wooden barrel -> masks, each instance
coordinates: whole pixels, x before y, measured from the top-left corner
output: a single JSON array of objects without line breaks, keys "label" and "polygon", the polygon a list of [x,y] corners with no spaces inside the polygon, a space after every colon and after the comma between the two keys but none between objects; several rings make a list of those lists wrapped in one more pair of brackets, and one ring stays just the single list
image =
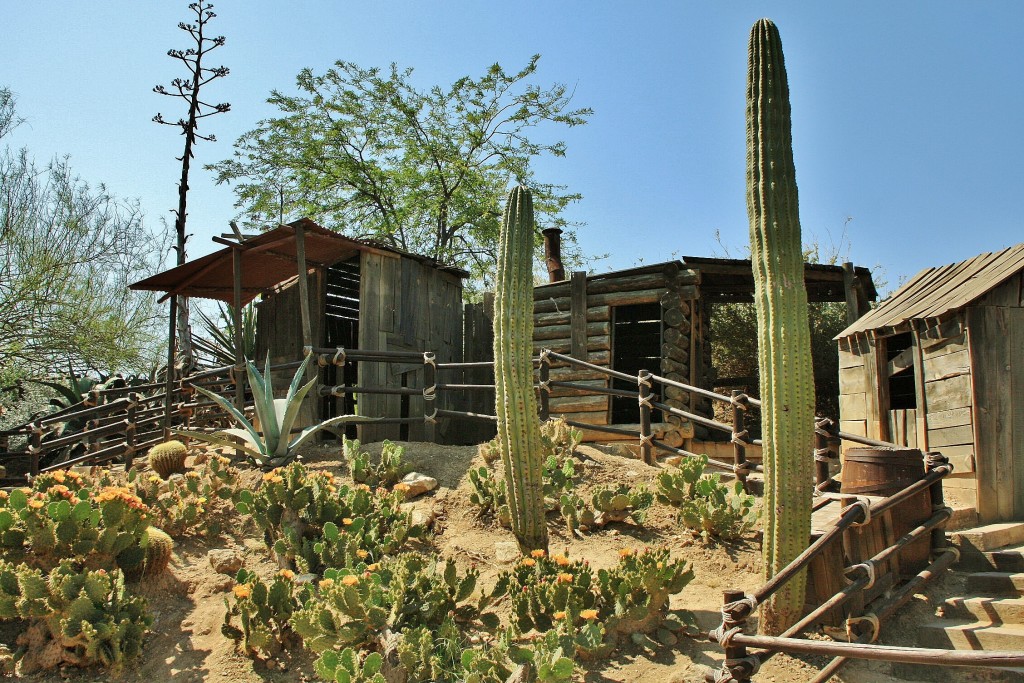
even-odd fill
[{"label": "wooden barrel", "polygon": [[[925,470],[923,453],[919,449],[872,447],[848,449],[845,454],[842,475],[841,493],[887,497],[904,489],[924,477]],[[927,488],[894,507],[885,514],[891,521],[891,542],[896,540],[932,516],[930,492]],[[892,566],[905,575],[914,574],[927,566],[930,552],[930,534],[926,534],[900,552],[898,563]],[[884,526],[879,519],[879,530],[885,534]],[[863,560],[869,557],[855,558]]]}]

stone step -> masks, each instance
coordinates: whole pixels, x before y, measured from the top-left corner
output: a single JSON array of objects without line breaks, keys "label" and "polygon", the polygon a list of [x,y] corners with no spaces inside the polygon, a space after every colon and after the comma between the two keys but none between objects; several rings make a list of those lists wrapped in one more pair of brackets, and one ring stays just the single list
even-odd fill
[{"label": "stone step", "polygon": [[1024,545],[1018,545],[1004,547],[990,551],[981,551],[968,547],[961,547],[961,555],[956,567],[959,570],[1015,572],[1015,573],[1024,572]]},{"label": "stone step", "polygon": [[951,505],[952,510],[952,514],[946,525],[946,530],[951,532],[969,529],[976,527],[979,522],[979,516],[975,507],[964,505]]},{"label": "stone step", "polygon": [[1024,544],[1024,522],[1005,522],[980,526],[950,533],[950,541],[955,545],[962,548],[969,548],[982,552],[990,551],[1009,546]]},{"label": "stone step", "polygon": [[987,622],[947,619],[938,619],[921,625],[917,628],[918,642],[921,647],[963,650],[985,650],[1024,651],[1024,625],[1014,624],[994,624]]},{"label": "stone step", "polygon": [[905,682],[952,683],[1024,683],[1024,668],[957,667],[949,666],[930,666],[910,664],[893,663],[891,667],[892,674],[895,678]]},{"label": "stone step", "polygon": [[966,588],[967,592],[971,594],[1021,596],[1024,592],[1024,573],[998,572],[978,572],[967,575]]},{"label": "stone step", "polygon": [[973,596],[969,597],[958,597],[946,599],[940,607],[941,617],[949,619],[970,619],[989,622],[1024,625],[1024,598],[1018,597],[1004,597]]}]

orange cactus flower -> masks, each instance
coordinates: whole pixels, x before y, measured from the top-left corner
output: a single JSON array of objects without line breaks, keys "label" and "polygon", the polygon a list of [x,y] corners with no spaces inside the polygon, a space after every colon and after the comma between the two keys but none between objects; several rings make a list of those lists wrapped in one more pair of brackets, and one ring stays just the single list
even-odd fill
[{"label": "orange cactus flower", "polygon": [[328,589],[334,585],[334,580],[329,578],[324,579],[320,580],[318,586],[322,589]]},{"label": "orange cactus flower", "polygon": [[619,551],[620,558],[626,558],[632,556],[634,553],[633,549],[629,548],[624,548]]},{"label": "orange cactus flower", "polygon": [[393,488],[394,491],[405,492],[409,491],[411,487],[407,484],[403,483],[396,483]]},{"label": "orange cactus flower", "polygon": [[521,562],[522,566],[532,567],[536,565],[536,561],[534,559],[530,558],[524,558]]},{"label": "orange cactus flower", "polygon": [[367,570],[370,571],[376,571],[380,568],[380,564],[378,563],[372,563],[367,566]]},{"label": "orange cactus flower", "polygon": [[582,619],[592,620],[598,618],[598,610],[594,609],[584,609],[586,610],[581,610],[580,615]]},{"label": "orange cactus flower", "polygon": [[573,579],[573,575],[569,573],[560,573],[557,578],[558,583],[572,583]]},{"label": "orange cactus flower", "polygon": [[565,618],[567,613],[563,611],[559,611],[554,613],[553,618],[556,620],[561,620]]},{"label": "orange cactus flower", "polygon": [[294,572],[289,569],[283,569],[278,572],[278,575],[286,579],[290,580],[294,578]]},{"label": "orange cactus flower", "polygon": [[239,599],[243,599],[249,597],[251,594],[251,587],[247,584],[242,584],[234,586],[233,591],[234,595]]},{"label": "orange cactus flower", "polygon": [[545,549],[536,549],[530,552],[533,558],[541,558],[545,557],[546,553]]},{"label": "orange cactus flower", "polygon": [[44,502],[40,500],[35,499],[28,501],[28,506],[33,509],[39,509],[44,506]]},{"label": "orange cactus flower", "polygon": [[357,557],[360,559],[365,559],[367,558],[369,554],[367,550],[362,549],[358,549],[356,552]]},{"label": "orange cactus flower", "polygon": [[341,580],[341,584],[348,586],[353,586],[357,584],[359,580],[358,576],[354,575],[345,575]]},{"label": "orange cactus flower", "polygon": [[559,554],[552,557],[556,564],[563,567],[571,564],[570,560],[564,555]]},{"label": "orange cactus flower", "polygon": [[353,524],[353,519],[347,517],[342,519],[342,523],[344,526],[348,526],[352,524]]}]

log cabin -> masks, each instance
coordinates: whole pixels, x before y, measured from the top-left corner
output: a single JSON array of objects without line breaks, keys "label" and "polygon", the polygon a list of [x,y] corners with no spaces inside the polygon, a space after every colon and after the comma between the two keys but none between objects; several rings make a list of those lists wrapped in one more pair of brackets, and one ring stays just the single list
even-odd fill
[{"label": "log cabin", "polygon": [[998,252],[986,253],[962,262],[922,270],[886,300],[837,336],[840,371],[840,430],[946,455],[956,469],[943,483],[948,495],[961,504],[975,508],[982,523],[1024,519],[1024,286],[1024,243]]}]

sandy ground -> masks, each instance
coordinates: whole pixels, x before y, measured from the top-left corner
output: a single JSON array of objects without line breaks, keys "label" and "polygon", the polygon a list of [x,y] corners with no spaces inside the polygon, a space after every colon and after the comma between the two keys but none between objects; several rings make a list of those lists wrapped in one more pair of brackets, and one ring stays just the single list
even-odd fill
[{"label": "sandy ground", "polygon": [[[313,680],[312,658],[298,647],[276,662],[262,663],[236,654],[233,642],[221,634],[227,596],[234,580],[213,570],[206,555],[211,548],[233,548],[244,554],[245,566],[269,577],[276,569],[255,526],[236,516],[224,527],[229,530],[216,539],[179,538],[169,572],[140,586],[156,618],[140,661],[130,666],[119,678],[128,683],[164,681],[226,683],[275,682]],[[642,528],[619,523],[582,538],[568,535],[559,518],[551,517],[551,551],[566,551],[570,557],[586,557],[596,569],[617,563],[620,548],[662,545],[693,563],[695,578],[671,603],[672,610],[691,610],[704,631],[718,626],[722,591],[728,588],[750,590],[761,584],[759,548],[753,537],[734,544],[705,547],[677,525],[672,509],[655,503]],[[481,585],[487,589],[506,566],[496,559],[495,543],[514,540],[511,532],[479,516],[469,500],[468,470],[481,464],[476,447],[452,447],[412,442],[406,445],[406,459],[416,470],[437,478],[441,487],[419,500],[437,514],[433,541],[439,553],[465,567],[473,563],[481,572]],[[619,650],[611,659],[584,663],[578,679],[589,683],[648,681],[702,681],[707,666],[717,668],[723,656],[720,647],[705,640],[682,638],[677,645],[652,652],[630,645]],[[658,469],[583,445],[579,451],[580,494],[599,484],[651,483]],[[754,680],[777,682],[810,680],[826,659],[778,656],[768,662]],[[344,472],[337,443],[316,446],[304,454],[310,468]],[[858,683],[891,680],[886,666],[856,664],[843,669],[839,679]],[[104,672],[71,670],[25,677],[36,681],[108,681]],[[887,632],[906,635],[907,626],[933,608],[922,598]],[[246,472],[248,486],[255,487],[259,472]],[[371,444],[364,449],[375,454],[380,446]],[[8,631],[0,631],[1,642]]]}]

